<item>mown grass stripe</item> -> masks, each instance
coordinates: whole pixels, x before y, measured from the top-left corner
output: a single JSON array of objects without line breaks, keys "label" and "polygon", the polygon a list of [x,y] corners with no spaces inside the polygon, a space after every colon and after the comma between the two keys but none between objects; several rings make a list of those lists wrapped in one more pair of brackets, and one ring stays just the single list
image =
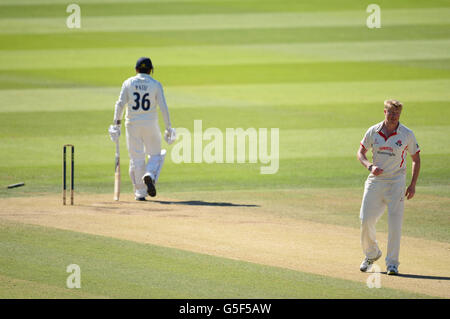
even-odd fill
[{"label": "mown grass stripe", "polygon": [[87,32],[83,33],[77,32],[58,34],[0,34],[0,50],[72,49],[95,48],[130,48],[142,43],[149,48],[154,47],[206,45],[270,44],[283,43],[305,43],[326,42],[330,43],[357,41],[413,40],[450,39],[450,25],[409,25],[407,26],[392,26],[375,30],[356,26],[350,27],[282,28],[278,29],[264,28],[237,30],[220,30],[220,37],[217,30],[187,30],[165,31],[107,32]]},{"label": "mown grass stripe", "polygon": [[[367,5],[362,5],[358,0],[344,0],[337,3],[334,1],[322,1],[319,3],[302,2],[294,0],[280,0],[275,2],[266,0],[259,0],[233,1],[227,0],[223,1],[191,1],[127,1],[126,5],[113,1],[100,1],[79,1],[77,2],[81,7],[85,16],[161,15],[174,14],[181,15],[201,13],[205,14],[224,13],[230,14],[234,13],[261,12],[285,12],[334,11],[354,10],[359,9],[364,12]],[[11,3],[2,1],[2,9],[0,12],[0,17],[56,17],[64,14],[68,3],[55,1],[50,2],[44,1],[23,2],[19,1]],[[427,1],[426,5],[417,0],[412,1],[408,1],[408,5],[401,1],[392,1],[380,0],[377,4],[384,9],[403,8],[407,9],[416,8],[448,7],[448,2],[435,0],[433,1]],[[25,2],[28,6],[23,6]]]},{"label": "mown grass stripe", "polygon": [[422,40],[351,42],[321,43],[297,43],[238,45],[196,46],[182,46],[162,48],[135,47],[126,49],[122,48],[73,49],[61,50],[22,50],[0,51],[0,70],[23,70],[51,68],[68,69],[88,67],[133,67],[135,62],[140,56],[147,55],[151,57],[155,67],[160,66],[218,65],[278,63],[294,63],[328,61],[393,61],[446,59],[450,58],[450,39],[443,40]]},{"label": "mown grass stripe", "polygon": [[242,85],[209,86],[205,87],[179,87],[169,90],[171,104],[178,107],[202,105],[217,106],[257,106],[280,105],[297,105],[308,104],[351,103],[384,101],[386,97],[393,96],[402,101],[408,102],[433,101],[450,101],[450,93],[448,89],[450,80],[433,80],[423,81],[419,80],[397,81],[387,81],[361,82],[348,82],[342,83],[330,82],[295,84],[290,83],[278,84]]},{"label": "mown grass stripe", "polygon": [[[450,80],[444,79],[440,80],[375,81],[361,82],[335,82],[297,83],[229,85],[195,86],[183,86],[165,87],[166,98],[171,109],[176,109],[188,107],[204,107],[208,108],[217,107],[270,107],[296,105],[313,105],[355,103],[379,103],[389,97],[395,97],[405,103],[420,102],[448,102],[450,98]],[[54,111],[95,110],[112,110],[120,91],[120,83],[114,88],[88,88],[58,89],[0,90],[0,98],[3,102],[0,106],[0,112]]]},{"label": "mown grass stripe", "polygon": [[[360,82],[386,80],[441,79],[450,78],[450,59],[439,61],[439,64],[448,68],[437,69],[428,67],[426,61],[415,61],[417,65],[396,64],[396,61],[376,62],[326,62],[318,63],[241,65],[229,66],[218,65],[214,66],[162,66],[157,68],[157,77],[165,86],[198,85],[250,84],[277,83],[334,82],[362,81]],[[0,71],[0,89],[17,88],[33,88],[107,86],[116,86],[132,75],[132,67],[123,68],[81,68],[73,69],[69,72],[63,72],[59,69],[19,70]]]},{"label": "mown grass stripe", "polygon": [[[362,131],[372,125],[374,120],[382,117],[382,100],[371,103],[362,102],[341,104],[331,103],[318,106],[314,104],[300,104],[288,106],[284,105],[248,106],[244,108],[238,106],[220,107],[212,107],[170,108],[175,127],[184,127],[192,130],[194,121],[202,119],[204,128],[215,127],[224,130],[231,127],[254,128],[265,128],[279,127],[282,135],[285,130],[308,129],[319,130],[358,129]],[[113,106],[108,109],[103,110],[84,110],[56,109],[50,112],[36,110],[27,112],[27,117],[21,112],[2,112],[0,119],[0,136],[2,144],[5,148],[17,145],[46,143],[52,140],[59,143],[68,136],[94,136],[99,139],[105,135],[105,129],[101,123],[108,123],[111,118]],[[404,105],[405,111],[402,115],[402,122],[413,128],[434,132],[433,126],[440,130],[449,125],[450,109],[447,102],[432,102],[428,101],[420,102],[409,101]],[[17,157],[14,162],[28,161],[27,157]],[[2,158],[7,162],[10,155],[6,151]],[[446,145],[441,139],[437,138],[441,145]],[[427,151],[434,148],[430,145],[426,147]],[[36,142],[27,143],[28,139]],[[356,140],[358,145],[361,137]],[[444,147],[441,152],[447,151]],[[443,133],[442,138],[447,138]],[[40,151],[45,153],[45,148]],[[239,113],[239,117],[234,116]],[[355,109],[359,110],[358,114]]]},{"label": "mown grass stripe", "polygon": [[[86,144],[90,141],[96,141],[100,143],[105,137],[104,128],[100,127],[89,130],[83,130],[80,134],[74,125],[62,129],[67,123],[59,113],[54,119],[62,119],[55,128],[51,130],[52,138],[36,136],[26,132],[20,136],[16,136],[13,140],[1,139],[3,149],[0,153],[4,162],[14,161],[16,166],[26,165],[28,158],[17,157],[16,143],[31,143],[35,145],[46,145],[46,147],[36,151],[34,146],[28,146],[21,150],[25,152],[33,151],[33,156],[37,165],[45,164],[56,165],[60,164],[60,158],[56,155],[61,152],[57,145],[63,145],[68,136],[76,136],[77,141],[83,146],[77,155],[80,160],[78,163],[82,165],[86,163],[99,164],[107,164],[111,161],[106,157],[98,157],[98,153],[107,153],[112,147],[107,143],[100,147],[96,145],[90,146]],[[362,126],[357,128],[314,128],[296,129],[281,127],[279,145],[280,152],[279,159],[300,159],[327,158],[332,154],[336,157],[354,157],[357,150],[367,128]],[[407,126],[413,128],[425,156],[450,154],[450,144],[447,137],[450,133],[450,126],[422,126],[414,125],[414,122],[405,121]],[[226,128],[220,122],[203,123],[203,130],[213,127],[219,128],[224,135]],[[17,125],[19,129],[33,124],[28,121],[23,121]],[[193,123],[179,122],[176,127],[190,127]],[[339,144],[324,143],[331,135]],[[249,123],[245,128],[254,128],[258,133],[258,127],[254,127],[254,123]],[[85,113],[82,115],[93,115],[96,113]],[[203,141],[203,146],[207,145],[209,141]],[[95,122],[91,120],[86,124]],[[47,160],[41,162],[47,156]],[[39,119],[44,117],[35,116]],[[79,118],[75,122],[80,122]],[[34,131],[39,131],[38,127]],[[193,151],[193,145],[190,150]],[[270,134],[270,126],[268,129]]]},{"label": "mown grass stripe", "polygon": [[[0,33],[30,33],[34,34],[47,33],[100,32],[134,31],[195,30],[208,30],[269,28],[304,27],[359,26],[363,28],[367,28],[366,24],[367,14],[364,7],[359,10],[331,12],[276,13],[264,13],[209,14],[137,16],[128,15],[124,16],[94,17],[83,17],[81,29],[67,29],[66,22],[67,15],[62,11],[60,17],[50,18],[4,18],[0,20]],[[383,27],[403,25],[425,25],[448,24],[448,17],[450,13],[450,8],[428,8],[424,9],[401,9],[383,10]]]},{"label": "mown grass stripe", "polygon": [[[21,6],[38,5],[36,4],[43,5],[68,4],[66,0],[3,0],[0,2],[0,6]],[[139,4],[144,2],[149,3],[180,3],[199,2],[230,1],[230,2],[239,0],[133,0],[133,3]],[[77,0],[77,4],[103,4],[105,5],[117,3],[123,3],[123,0]],[[253,0],[246,0],[251,1]]]},{"label": "mown grass stripe", "polygon": [[[147,15],[151,16],[164,15],[182,15],[209,14],[224,14],[266,12],[289,12],[304,11],[308,6],[301,2],[291,0],[289,1],[284,0],[275,3],[270,1],[243,1],[239,2],[227,1],[214,1],[208,2],[204,1],[158,2],[150,2],[146,3],[129,1],[125,7],[123,3],[78,3],[82,9],[83,15],[87,17],[122,16],[138,16]],[[50,4],[42,4],[31,3],[25,7],[22,5],[4,5],[0,13],[0,17],[14,18],[31,17],[59,17],[64,14],[68,3]],[[342,11],[342,6],[333,5],[329,2],[328,10],[338,9]]]},{"label": "mown grass stripe", "polygon": [[[237,0],[133,0],[128,3],[133,3],[138,5],[143,3],[156,4],[166,3],[175,4],[198,3],[213,3],[217,5],[227,5],[235,7],[244,6],[254,7],[258,5],[265,7],[274,7],[273,1],[269,0],[247,0],[243,1]],[[279,0],[276,4],[283,5],[287,5],[296,6],[306,11],[316,11],[320,9],[337,10],[345,10],[356,6],[360,7],[360,0],[343,0],[336,4],[336,1],[326,0],[319,2],[299,2],[295,0]],[[376,3],[385,8],[415,8],[438,7],[445,7],[449,3],[445,0],[430,0],[426,2],[422,0],[411,0],[407,2],[400,0],[380,0]],[[0,6],[33,5],[44,5],[67,4],[67,0],[1,0]],[[77,4],[101,4],[105,5],[123,3],[123,0],[78,0]]]},{"label": "mown grass stripe", "polygon": [[[201,164],[188,163],[176,164],[168,160],[164,164],[164,175],[159,182],[158,190],[163,197],[173,192],[219,191],[240,190],[278,189],[331,188],[354,187],[362,190],[368,173],[358,162],[355,155],[351,156],[335,156],[331,154],[326,157],[280,159],[278,173],[271,175],[260,175],[260,166],[267,166],[260,163],[251,164],[247,163]],[[49,147],[46,155],[39,158],[33,157],[34,164],[0,166],[0,180],[3,181],[0,190],[0,197],[29,196],[45,193],[61,194],[61,163],[50,165],[44,161],[50,156],[54,156],[61,161],[61,144],[53,143],[47,143],[33,146],[27,149],[17,148],[11,148],[7,151],[23,157],[31,155],[34,148]],[[114,182],[114,146],[107,136],[100,138],[91,138],[89,142],[73,137],[65,138],[76,144],[78,149],[94,151],[97,157],[109,158],[111,162],[107,163],[95,164],[77,155],[76,193],[106,193],[113,194]],[[445,187],[449,186],[450,173],[448,169],[448,154],[436,154],[428,155],[424,150],[421,155],[422,163],[426,163],[421,168],[420,186]],[[123,188],[123,195],[132,196],[133,188],[128,175],[123,174],[122,178]],[[9,190],[5,186],[19,181],[24,181],[26,186],[15,189]],[[128,172],[128,159],[126,151],[122,159],[122,172]],[[109,148],[100,149],[92,147],[90,143],[95,143],[109,145]],[[410,159],[408,158],[407,182],[411,180]],[[354,149],[354,155],[357,150],[357,145]]]}]

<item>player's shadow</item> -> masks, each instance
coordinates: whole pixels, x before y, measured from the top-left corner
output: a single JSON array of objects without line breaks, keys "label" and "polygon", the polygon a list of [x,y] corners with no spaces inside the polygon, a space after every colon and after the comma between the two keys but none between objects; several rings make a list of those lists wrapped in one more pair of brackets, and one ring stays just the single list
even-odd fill
[{"label": "player's shadow", "polygon": [[208,202],[199,200],[181,201],[164,201],[156,200],[152,202],[167,205],[178,205],[199,206],[208,206],[229,207],[260,207],[259,205],[249,204],[237,204],[225,202]]},{"label": "player's shadow", "polygon": [[[449,281],[450,279],[450,277],[438,276],[430,276],[422,275],[408,274],[404,274],[400,273],[396,275],[397,277],[410,278],[419,279],[438,280],[442,280]],[[383,274],[387,275],[387,272],[381,272],[381,274]]]}]

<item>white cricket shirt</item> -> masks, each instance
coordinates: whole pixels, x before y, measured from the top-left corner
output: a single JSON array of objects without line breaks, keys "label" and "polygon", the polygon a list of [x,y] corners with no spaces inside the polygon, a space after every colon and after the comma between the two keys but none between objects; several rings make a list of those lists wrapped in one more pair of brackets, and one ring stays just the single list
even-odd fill
[{"label": "white cricket shirt", "polygon": [[148,74],[140,73],[124,81],[120,94],[115,106],[114,123],[122,118],[125,105],[127,105],[125,118],[127,123],[141,121],[158,120],[157,105],[159,105],[164,121],[166,128],[171,127],[170,119],[167,105],[165,100],[162,85]]},{"label": "white cricket shirt", "polygon": [[383,169],[383,173],[379,176],[375,176],[371,173],[368,177],[379,179],[393,179],[406,174],[406,161],[407,153],[412,154],[417,154],[420,150],[414,134],[410,129],[400,123],[395,131],[389,136],[385,136],[382,131],[384,121],[369,128],[366,133],[360,144],[367,150],[372,149],[373,157],[373,165],[374,165]]}]

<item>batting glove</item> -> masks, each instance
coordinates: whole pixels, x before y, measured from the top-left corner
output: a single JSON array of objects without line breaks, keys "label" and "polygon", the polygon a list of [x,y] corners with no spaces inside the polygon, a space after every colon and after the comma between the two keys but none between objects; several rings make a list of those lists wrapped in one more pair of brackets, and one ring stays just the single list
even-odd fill
[{"label": "batting glove", "polygon": [[121,133],[120,129],[120,125],[110,125],[108,131],[110,135],[110,137],[113,142],[117,142],[119,139]]},{"label": "batting glove", "polygon": [[164,138],[165,140],[169,145],[173,143],[176,139],[176,133],[174,128],[170,128],[170,127],[165,130]]}]

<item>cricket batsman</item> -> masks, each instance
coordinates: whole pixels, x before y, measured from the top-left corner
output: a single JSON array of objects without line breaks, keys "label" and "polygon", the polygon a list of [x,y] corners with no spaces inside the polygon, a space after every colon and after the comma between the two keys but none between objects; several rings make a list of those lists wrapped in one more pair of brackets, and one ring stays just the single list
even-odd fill
[{"label": "cricket batsman", "polygon": [[155,185],[158,179],[165,155],[165,150],[161,150],[161,134],[158,119],[157,104],[159,106],[165,125],[165,133],[164,137],[167,143],[171,144],[175,139],[175,129],[172,128],[169,113],[162,86],[158,81],[152,78],[153,66],[149,57],[143,57],[138,59],[135,67],[136,75],[125,80],[115,107],[113,124],[109,128],[110,137],[115,143],[119,139],[121,131],[121,122],[125,106],[127,105],[125,118],[126,138],[130,160],[129,173],[134,188],[135,200],[144,201],[147,194],[153,197],[157,195]]},{"label": "cricket batsman", "polygon": [[[382,253],[377,243],[375,225],[387,206],[388,212],[388,243],[385,261],[388,275],[398,275],[400,243],[405,197],[409,200],[415,195],[415,189],[420,169],[420,150],[414,134],[410,129],[398,122],[402,111],[402,103],[396,100],[385,100],[384,105],[384,112],[385,120],[369,128],[361,142],[357,153],[357,157],[361,163],[370,173],[366,181],[360,212],[361,228],[361,243],[365,258],[360,266],[360,270],[365,272],[371,267],[373,263],[381,257]],[[412,179],[405,193],[406,167],[407,152],[412,156]],[[371,148],[373,155],[373,163],[367,159],[366,153]]]}]

